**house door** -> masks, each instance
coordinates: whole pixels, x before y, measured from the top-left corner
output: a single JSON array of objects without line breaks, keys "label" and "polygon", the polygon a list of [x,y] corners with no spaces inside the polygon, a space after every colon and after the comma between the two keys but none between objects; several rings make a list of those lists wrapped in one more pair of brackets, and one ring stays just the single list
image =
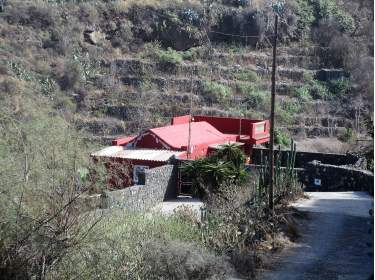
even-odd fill
[{"label": "house door", "polygon": [[145,179],[146,181],[145,175],[145,171],[149,169],[149,166],[138,165],[134,165],[133,170],[133,183],[139,185],[145,185]]}]

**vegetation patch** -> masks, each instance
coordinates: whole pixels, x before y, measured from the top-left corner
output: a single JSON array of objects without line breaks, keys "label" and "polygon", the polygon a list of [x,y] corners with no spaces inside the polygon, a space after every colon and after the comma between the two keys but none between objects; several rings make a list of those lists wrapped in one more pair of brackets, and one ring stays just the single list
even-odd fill
[{"label": "vegetation patch", "polygon": [[284,147],[290,147],[291,143],[291,138],[289,134],[283,130],[277,129],[275,129],[275,144],[280,145]]},{"label": "vegetation patch", "polygon": [[166,50],[159,49],[156,54],[158,62],[165,65],[171,65],[175,66],[180,65],[183,61],[183,57],[180,52],[178,52],[170,48],[169,48]]},{"label": "vegetation patch", "polygon": [[243,181],[247,175],[244,168],[244,164],[245,156],[241,150],[233,144],[223,144],[216,153],[206,158],[196,160],[188,163],[183,167],[183,171],[188,177],[193,179],[193,193],[198,196],[203,197],[210,193],[217,191],[222,184],[227,181],[239,183]]},{"label": "vegetation patch", "polygon": [[245,69],[236,71],[232,74],[232,78],[236,80],[243,81],[251,82],[255,82],[259,80],[259,76],[258,75],[255,71]]},{"label": "vegetation patch", "polygon": [[202,88],[202,95],[206,101],[215,103],[224,101],[227,97],[228,98],[231,92],[230,88],[228,86],[212,81],[203,81]]}]

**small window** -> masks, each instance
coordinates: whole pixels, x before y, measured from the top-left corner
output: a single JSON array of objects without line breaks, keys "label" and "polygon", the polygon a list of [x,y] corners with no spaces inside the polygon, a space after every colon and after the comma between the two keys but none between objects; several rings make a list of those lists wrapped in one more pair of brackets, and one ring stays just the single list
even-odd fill
[{"label": "small window", "polygon": [[260,124],[256,124],[255,129],[255,133],[258,134],[256,133],[261,133],[265,131],[265,123],[258,123]]},{"label": "small window", "polygon": [[147,166],[138,165],[134,165],[133,172],[133,183],[136,184],[141,185],[145,185],[145,171],[149,169],[149,167]]}]

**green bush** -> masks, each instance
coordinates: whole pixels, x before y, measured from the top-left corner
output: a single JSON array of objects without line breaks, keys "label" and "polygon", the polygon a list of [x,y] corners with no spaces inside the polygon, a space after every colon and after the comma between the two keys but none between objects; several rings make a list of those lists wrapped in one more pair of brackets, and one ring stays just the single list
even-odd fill
[{"label": "green bush", "polygon": [[[309,74],[310,73],[305,73],[304,76],[304,80],[305,84],[303,87],[303,91],[308,90],[311,97],[315,99],[324,99],[328,97],[329,95],[329,91],[325,83],[319,81],[314,78],[313,75]],[[299,94],[295,91],[295,95]],[[307,94],[303,92],[302,92],[302,94]]]},{"label": "green bush", "polygon": [[180,52],[178,52],[170,48],[166,49],[168,50],[158,50],[156,54],[158,59],[159,63],[166,64],[170,64],[176,66],[181,64],[183,60],[183,58]]},{"label": "green bush", "polygon": [[289,125],[293,123],[294,117],[294,115],[288,111],[284,110],[283,110],[278,106],[276,106],[275,112],[275,116],[276,120],[280,122],[281,124],[285,124]]},{"label": "green bush", "polygon": [[255,82],[259,80],[259,77],[256,72],[255,72],[251,70],[244,69],[242,70],[238,70],[232,74],[233,79],[242,81]]},{"label": "green bush", "polygon": [[346,128],[345,132],[337,138],[341,141],[344,142],[350,142],[354,141],[357,137],[355,132],[350,128]]},{"label": "green bush", "polygon": [[275,130],[275,144],[280,145],[285,147],[289,147],[291,143],[291,139],[290,135],[286,132],[282,130],[276,129]]},{"label": "green bush", "polygon": [[245,99],[244,98],[244,103],[248,109],[258,110],[262,111],[268,109],[269,101],[267,97],[270,95],[266,92],[258,89],[252,85],[240,83],[239,82],[236,86],[237,92],[243,95],[244,95]]},{"label": "green bush", "polygon": [[332,80],[327,83],[328,88],[331,94],[336,97],[341,97],[348,93],[350,89],[350,84],[349,80],[345,79],[342,79],[338,80]]},{"label": "green bush", "polygon": [[230,94],[230,89],[228,86],[211,81],[204,81],[202,85],[202,92],[203,96],[207,101],[212,102],[221,102],[225,100]]},{"label": "green bush", "polygon": [[[78,200],[79,196],[88,186],[78,180],[78,169],[88,166],[88,147],[69,124],[53,110],[49,100],[42,95],[34,95],[28,92],[18,94],[17,101],[6,95],[0,95],[1,106],[0,111],[0,151],[1,155],[0,166],[1,171],[0,176],[2,194],[0,198],[0,266],[2,277],[6,279],[33,279],[38,278],[45,279],[45,273],[53,264],[57,265],[71,249],[83,239],[85,234],[78,216],[84,220],[86,215],[79,212],[83,208]],[[90,222],[85,220],[86,226],[90,227]],[[13,109],[18,107],[17,111]]]},{"label": "green bush", "polygon": [[[203,261],[201,264],[204,268],[201,273],[207,272],[207,264],[214,264],[209,260],[216,258],[198,248],[203,246],[199,229],[194,222],[181,218],[181,213],[168,217],[157,212],[153,213],[144,213],[128,212],[121,210],[116,210],[103,217],[95,226],[95,230],[90,232],[85,241],[78,248],[69,251],[61,264],[56,265],[50,273],[50,279],[71,279],[75,278],[86,279],[159,279],[161,272],[165,273],[166,279],[172,279],[179,271],[186,272],[191,265],[185,257],[189,256],[189,251]],[[169,250],[175,259],[162,256]],[[161,247],[157,244],[163,245],[164,249],[152,252],[152,248]],[[180,244],[181,251],[176,250]],[[161,271],[155,265],[160,265]],[[95,216],[91,219],[96,220]],[[214,273],[212,268],[211,273]]]},{"label": "green bush", "polygon": [[293,115],[296,114],[301,113],[303,109],[303,106],[300,101],[293,99],[285,99],[280,102],[280,106],[281,110],[285,111]]},{"label": "green bush", "polygon": [[350,33],[354,31],[355,29],[355,21],[353,17],[339,6],[337,5],[336,1],[328,0],[320,0],[316,2],[315,2],[317,7],[316,7],[318,11],[318,16],[321,20],[322,19],[334,20],[342,32],[346,32]]},{"label": "green bush", "polygon": [[237,92],[241,94],[246,96],[247,95],[250,93],[255,91],[256,90],[254,86],[255,85],[250,84],[238,83],[237,82],[236,87]]},{"label": "green bush", "polygon": [[302,0],[296,0],[293,6],[293,2],[291,2],[292,8],[297,16],[298,17],[297,26],[297,31],[299,36],[304,37],[309,37],[310,28],[311,26],[315,21],[316,20],[314,11],[314,7],[312,6],[310,1]]},{"label": "green bush", "polygon": [[181,52],[182,56],[184,60],[194,61],[203,56],[204,56],[205,50],[203,47],[197,47],[195,48],[191,48],[187,50]]},{"label": "green bush", "polygon": [[239,148],[233,144],[226,144],[221,146],[217,152],[206,158],[200,159],[186,163],[183,167],[183,172],[190,178],[192,178],[193,184],[193,190],[194,194],[201,197],[205,197],[211,193],[218,191],[221,186],[224,182],[232,182],[241,183],[246,177],[246,173],[244,167],[245,156]]},{"label": "green bush", "polygon": [[294,97],[298,98],[299,100],[303,102],[310,101],[312,98],[310,94],[311,89],[309,85],[302,85],[304,86],[294,88],[292,93]]},{"label": "green bush", "polygon": [[316,99],[324,99],[328,97],[329,95],[329,91],[324,83],[317,81],[315,81],[311,86],[310,92],[312,97]]}]

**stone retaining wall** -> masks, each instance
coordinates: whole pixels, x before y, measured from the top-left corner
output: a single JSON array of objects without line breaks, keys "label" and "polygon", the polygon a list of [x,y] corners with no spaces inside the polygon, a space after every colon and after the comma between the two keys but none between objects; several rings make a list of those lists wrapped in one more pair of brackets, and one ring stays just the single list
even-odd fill
[{"label": "stone retaining wall", "polygon": [[[359,159],[357,156],[350,154],[322,153],[312,152],[305,152],[297,151],[296,158],[295,167],[299,168],[303,168],[310,162],[316,160],[321,162],[325,164],[338,165],[352,165],[356,163]],[[261,164],[261,154],[268,155],[268,149],[260,148],[254,148],[252,156],[253,156],[253,164],[257,165]],[[287,158],[288,151],[280,151],[276,150],[275,154],[281,153],[281,160],[282,166],[285,166]]]},{"label": "stone retaining wall", "polygon": [[172,165],[165,165],[160,167],[154,168],[146,171],[146,180],[145,185],[135,185],[124,189],[112,191],[105,191],[101,197],[101,208],[107,209],[108,208],[119,208],[137,211],[145,210],[151,208],[165,199],[175,197],[177,192],[176,185],[176,168]]},{"label": "stone retaining wall", "polygon": [[307,190],[324,191],[367,191],[373,195],[374,183],[374,174],[371,172],[354,168],[349,166],[338,166],[327,164],[323,164],[317,161],[314,161],[307,164],[305,168],[303,180]]}]

